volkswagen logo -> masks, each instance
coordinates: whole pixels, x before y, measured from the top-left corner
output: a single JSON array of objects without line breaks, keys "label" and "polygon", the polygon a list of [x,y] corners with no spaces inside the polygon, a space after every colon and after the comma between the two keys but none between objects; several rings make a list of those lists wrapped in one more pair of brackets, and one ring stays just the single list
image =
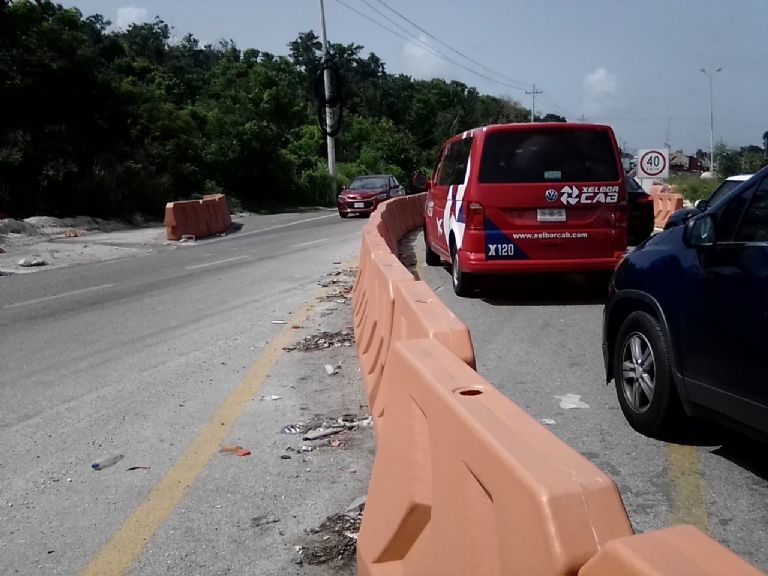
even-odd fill
[{"label": "volkswagen logo", "polygon": [[548,202],[554,202],[557,200],[558,196],[558,192],[554,189],[550,189],[545,192],[545,197]]}]

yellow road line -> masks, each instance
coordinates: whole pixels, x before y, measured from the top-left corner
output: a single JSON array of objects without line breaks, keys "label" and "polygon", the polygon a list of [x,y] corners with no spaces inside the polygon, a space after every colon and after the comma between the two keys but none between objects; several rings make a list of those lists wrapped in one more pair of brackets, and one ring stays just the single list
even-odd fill
[{"label": "yellow road line", "polygon": [[313,298],[292,315],[286,326],[269,345],[241,382],[222,403],[204,427],[192,441],[180,458],[112,537],[90,561],[81,572],[81,576],[123,575],[134,563],[149,540],[177,506],[193,483],[206,467],[251,399],[255,396],[282,353],[282,347],[291,343],[294,337],[290,326],[300,325],[307,320],[315,305],[316,298]]},{"label": "yellow road line", "polygon": [[699,448],[695,446],[688,446],[667,444],[667,455],[671,493],[671,503],[670,524],[690,524],[696,526],[705,533],[709,533],[707,505],[704,496],[703,481]]}]

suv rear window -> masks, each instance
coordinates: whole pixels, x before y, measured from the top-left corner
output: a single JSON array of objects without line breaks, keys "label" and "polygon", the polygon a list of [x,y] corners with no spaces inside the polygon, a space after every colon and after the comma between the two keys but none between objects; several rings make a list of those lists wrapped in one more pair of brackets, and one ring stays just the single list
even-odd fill
[{"label": "suv rear window", "polygon": [[602,182],[619,180],[619,170],[612,141],[608,133],[600,130],[579,129],[561,130],[545,129],[488,133],[485,138],[479,174],[479,183],[537,183],[560,182]]}]

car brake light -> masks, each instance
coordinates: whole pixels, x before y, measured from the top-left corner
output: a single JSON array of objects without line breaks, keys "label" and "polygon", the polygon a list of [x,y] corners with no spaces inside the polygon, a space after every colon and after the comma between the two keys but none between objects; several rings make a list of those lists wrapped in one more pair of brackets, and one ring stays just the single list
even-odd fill
[{"label": "car brake light", "polygon": [[653,197],[650,195],[640,195],[636,202],[639,204],[652,204],[653,202]]},{"label": "car brake light", "polygon": [[476,230],[484,228],[484,207],[479,202],[470,202],[467,204],[466,225],[467,228]]}]

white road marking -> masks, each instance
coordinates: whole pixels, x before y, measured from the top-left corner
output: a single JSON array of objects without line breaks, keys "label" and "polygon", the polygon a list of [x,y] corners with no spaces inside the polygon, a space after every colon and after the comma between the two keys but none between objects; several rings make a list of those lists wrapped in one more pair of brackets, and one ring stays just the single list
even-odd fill
[{"label": "white road marking", "polygon": [[189,266],[185,267],[186,270],[190,270],[203,268],[207,267],[214,266],[239,260],[247,258],[250,258],[250,255],[244,255],[242,256],[234,257],[207,263]]},{"label": "white road marking", "polygon": [[323,238],[318,240],[306,242],[298,244],[292,245],[291,248],[295,248],[304,247],[308,246],[322,243],[328,241],[328,239],[327,238]]},{"label": "white road marking", "polygon": [[70,296],[77,295],[116,286],[116,284],[107,284],[95,286],[79,290],[70,291],[55,295],[35,299],[3,305],[3,308],[8,308],[19,307]]}]

